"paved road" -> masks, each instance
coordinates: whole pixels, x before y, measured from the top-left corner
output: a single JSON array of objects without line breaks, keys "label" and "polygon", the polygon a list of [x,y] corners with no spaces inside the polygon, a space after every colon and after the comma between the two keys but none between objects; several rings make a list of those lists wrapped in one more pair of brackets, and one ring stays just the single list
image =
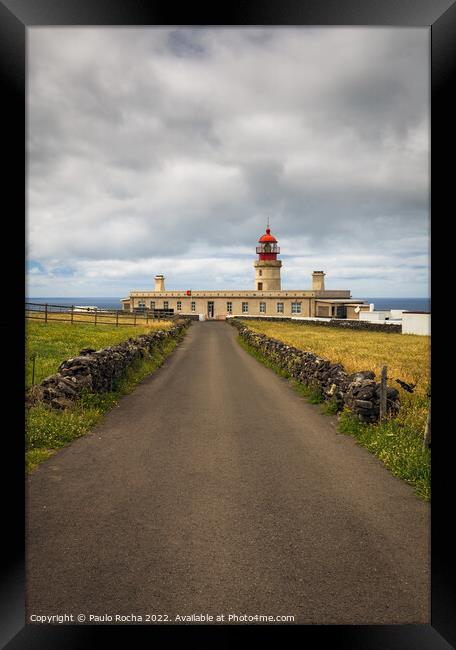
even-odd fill
[{"label": "paved road", "polygon": [[336,430],[335,418],[322,415],[318,407],[307,404],[279,377],[247,354],[235,341],[236,331],[225,322],[194,323],[182,344],[159,370],[122,401],[91,434],[74,442],[41,465],[28,479],[27,590],[27,614],[167,614],[172,622],[178,613],[293,615],[297,623],[343,624],[422,623],[430,622],[429,506],[416,497],[410,487],[390,475],[379,461]]}]

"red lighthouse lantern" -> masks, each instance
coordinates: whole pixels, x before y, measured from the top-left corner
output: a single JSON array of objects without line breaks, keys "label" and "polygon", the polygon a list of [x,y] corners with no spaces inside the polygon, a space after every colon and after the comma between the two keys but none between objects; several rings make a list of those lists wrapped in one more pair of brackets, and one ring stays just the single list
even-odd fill
[{"label": "red lighthouse lantern", "polygon": [[280,248],[277,244],[277,240],[271,233],[270,229],[268,224],[265,234],[262,235],[258,241],[258,246],[256,247],[256,251],[259,255],[259,260],[276,260],[277,256],[280,252]]}]

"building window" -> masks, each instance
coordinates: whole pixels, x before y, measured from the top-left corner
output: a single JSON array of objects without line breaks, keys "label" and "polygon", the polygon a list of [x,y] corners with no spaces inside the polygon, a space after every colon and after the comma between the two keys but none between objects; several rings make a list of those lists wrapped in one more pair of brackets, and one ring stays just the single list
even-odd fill
[{"label": "building window", "polygon": [[262,276],[262,271],[263,270],[259,269],[259,276]]},{"label": "building window", "polygon": [[259,305],[259,309],[260,313],[266,313],[266,303],[264,302],[260,302]]},{"label": "building window", "polygon": [[196,303],[195,301],[191,301],[191,310],[193,313],[196,309]]},{"label": "building window", "polygon": [[227,304],[227,313],[232,313],[232,302],[228,301]]},{"label": "building window", "polygon": [[179,312],[182,308],[182,304],[180,300],[178,300],[177,303],[177,309]]},{"label": "building window", "polygon": [[169,306],[169,302],[168,301],[164,301],[163,306],[164,310],[168,310]]},{"label": "building window", "polygon": [[145,308],[145,301],[142,299],[138,301],[138,307],[141,308]]},{"label": "building window", "polygon": [[258,282],[258,286],[257,288],[258,290],[262,290],[263,288],[263,284],[262,282]]},{"label": "building window", "polygon": [[248,313],[248,302],[242,302],[242,313]]},{"label": "building window", "polygon": [[150,308],[151,310],[155,310],[155,301],[151,301],[150,304]]},{"label": "building window", "polygon": [[284,313],[284,303],[282,302],[278,302],[277,305],[277,313]]},{"label": "building window", "polygon": [[301,312],[301,303],[299,302],[292,302],[291,305],[291,313],[294,314],[300,314]]}]

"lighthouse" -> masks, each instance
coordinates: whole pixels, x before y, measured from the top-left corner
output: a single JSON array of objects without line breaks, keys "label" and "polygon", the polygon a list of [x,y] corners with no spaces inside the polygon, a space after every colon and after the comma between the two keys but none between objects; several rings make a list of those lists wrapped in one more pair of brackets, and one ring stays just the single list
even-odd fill
[{"label": "lighthouse", "polygon": [[139,311],[143,314],[145,310],[155,317],[162,317],[163,312],[199,320],[215,320],[235,317],[322,318],[359,318],[359,312],[369,310],[369,305],[358,299],[352,299],[349,290],[325,290],[325,272],[315,270],[312,275],[312,286],[308,289],[281,289],[281,273],[282,261],[277,259],[280,251],[276,237],[272,235],[268,219],[265,231],[258,239],[256,248],[257,258],[253,263],[255,270],[255,285],[251,290],[222,289],[218,287],[207,290],[190,289],[184,290],[165,290],[165,276],[155,275],[155,289],[131,291],[127,298],[122,299],[123,310],[133,312]]},{"label": "lighthouse", "polygon": [[258,291],[281,291],[281,286],[280,270],[282,265],[282,261],[277,259],[277,255],[281,252],[276,239],[271,233],[268,220],[266,231],[259,239],[256,249],[259,258],[254,262],[255,274],[255,289]]}]

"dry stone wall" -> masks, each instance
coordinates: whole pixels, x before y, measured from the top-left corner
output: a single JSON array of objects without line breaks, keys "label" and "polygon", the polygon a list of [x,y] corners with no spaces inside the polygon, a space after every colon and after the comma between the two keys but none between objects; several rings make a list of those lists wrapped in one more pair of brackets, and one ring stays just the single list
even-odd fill
[{"label": "dry stone wall", "polygon": [[63,362],[59,367],[57,373],[46,378],[39,384],[32,387],[26,394],[26,402],[28,406],[41,402],[48,404],[54,408],[62,409],[68,407],[85,392],[99,393],[111,391],[133,362],[142,358],[170,338],[179,339],[190,322],[186,320],[173,325],[169,330],[160,330],[130,338],[123,342],[114,346],[101,349],[97,351],[91,348],[83,348],[78,355]]},{"label": "dry stone wall", "polygon": [[[240,336],[247,344],[260,352],[296,380],[319,391],[325,400],[333,402],[337,406],[337,410],[342,410],[345,405],[363,422],[374,422],[378,420],[380,409],[380,383],[375,381],[375,373],[371,371],[364,371],[351,374],[347,373],[342,365],[333,363],[311,352],[301,350],[277,340],[255,332],[246,327],[236,319],[231,319],[231,324],[237,328]],[[399,392],[394,388],[387,387],[387,409],[390,414],[395,414],[399,409]]]},{"label": "dry stone wall", "polygon": [[376,331],[390,333],[402,333],[402,324],[394,323],[390,324],[376,323],[368,321],[331,318],[327,320],[303,320],[287,317],[248,316],[244,315],[242,317],[243,320],[265,320],[273,322],[290,322],[294,324],[306,326],[318,326],[336,328],[341,328],[355,330]]}]

